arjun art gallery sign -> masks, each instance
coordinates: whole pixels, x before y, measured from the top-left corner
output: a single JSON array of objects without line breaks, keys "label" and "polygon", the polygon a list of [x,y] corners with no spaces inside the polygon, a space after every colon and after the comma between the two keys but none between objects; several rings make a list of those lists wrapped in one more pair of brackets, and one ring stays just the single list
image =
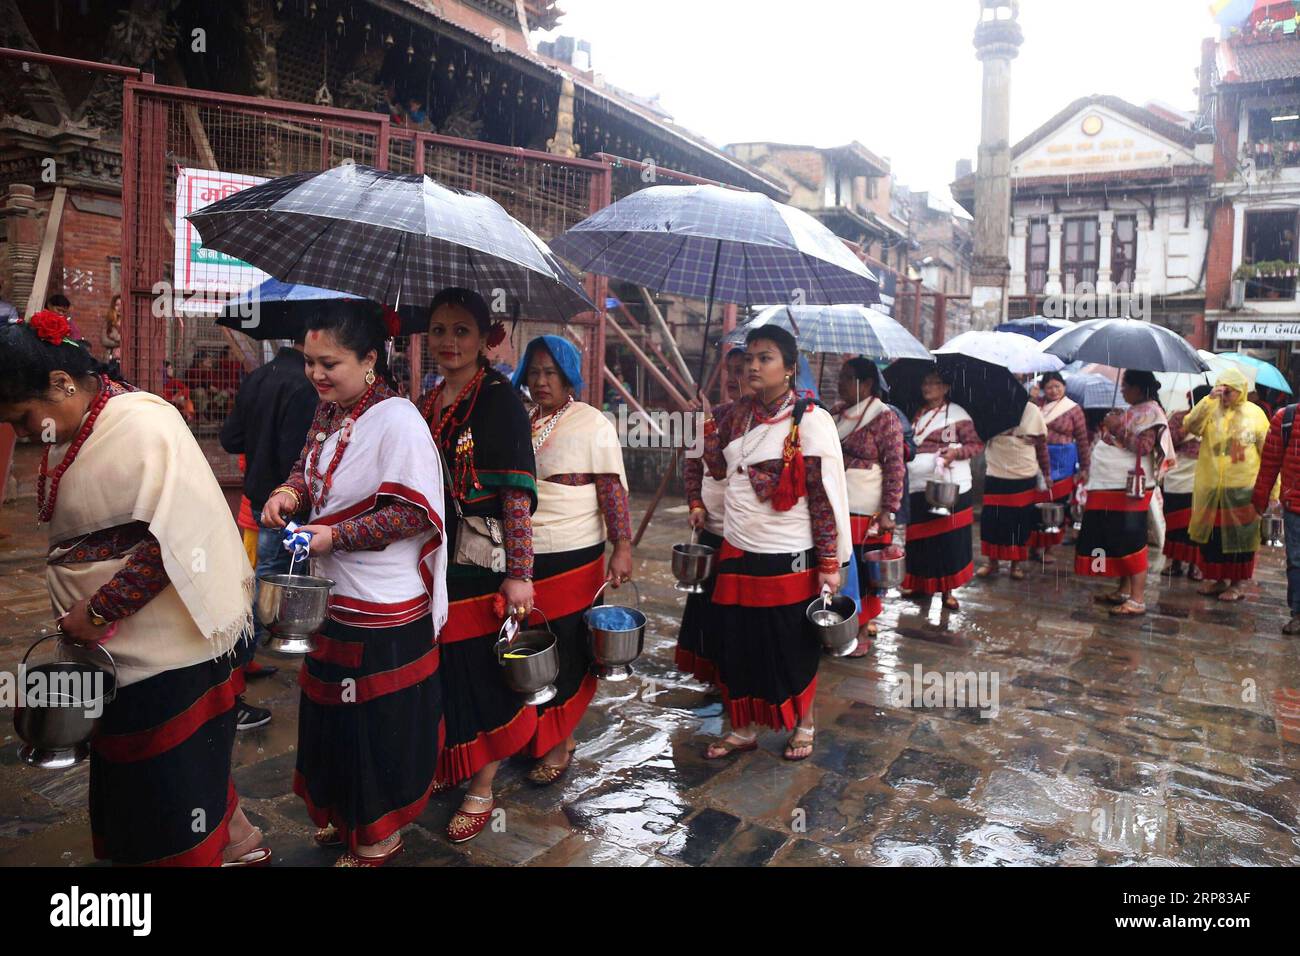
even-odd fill
[{"label": "arjun art gallery sign", "polygon": [[174,266],[173,274],[176,286],[176,311],[185,314],[213,313],[221,309],[228,299],[257,285],[269,278],[268,274],[239,259],[203,247],[199,233],[185,217],[192,213],[245,188],[267,181],[261,177],[181,167],[178,173],[176,187]]},{"label": "arjun art gallery sign", "polygon": [[1300,321],[1246,321],[1225,320],[1217,322],[1216,343],[1246,341],[1277,342],[1300,342]]}]

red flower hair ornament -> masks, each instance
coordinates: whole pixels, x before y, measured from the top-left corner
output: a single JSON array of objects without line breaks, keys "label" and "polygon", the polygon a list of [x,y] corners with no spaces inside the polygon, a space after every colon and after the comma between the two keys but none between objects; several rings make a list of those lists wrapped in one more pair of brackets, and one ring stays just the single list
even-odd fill
[{"label": "red flower hair ornament", "polygon": [[503,321],[497,320],[491,326],[486,339],[486,344],[489,349],[494,348],[501,344],[505,340],[507,333]]},{"label": "red flower hair ornament", "polygon": [[76,344],[74,340],[70,339],[71,327],[69,320],[64,316],[50,310],[40,310],[27,320],[27,324],[33,329],[41,340],[51,345]]}]

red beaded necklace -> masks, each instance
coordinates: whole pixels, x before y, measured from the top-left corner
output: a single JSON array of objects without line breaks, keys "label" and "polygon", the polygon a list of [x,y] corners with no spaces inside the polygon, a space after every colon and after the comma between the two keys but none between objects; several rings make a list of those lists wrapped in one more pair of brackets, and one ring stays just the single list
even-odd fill
[{"label": "red beaded necklace", "polygon": [[[99,375],[99,392],[89,408],[85,418],[62,460],[51,476],[48,469],[51,446],[46,447],[39,471],[37,485],[38,523],[48,523],[51,519],[57,500],[59,484],[63,475],[71,465],[93,429],[96,419],[112,395],[108,378]],[[47,499],[47,481],[49,481],[49,490]]]},{"label": "red beaded necklace", "polygon": [[[324,472],[319,471],[320,461],[324,452],[324,442],[329,435],[322,432],[317,434],[317,450],[309,465],[309,489],[312,480],[318,481],[322,487],[314,502],[318,512],[322,512],[331,487],[334,474],[338,467],[350,442],[350,427],[371,405],[375,396],[377,383],[370,385],[342,422],[339,431],[345,433],[340,435],[335,453]],[[330,435],[334,432],[334,421],[340,409],[336,402],[331,412],[327,430]]]},{"label": "red beaded necklace", "polygon": [[[435,428],[432,421],[433,412],[437,405],[437,401],[445,388],[446,378],[438,383],[425,399],[421,410],[424,418],[430,424],[434,437],[446,448],[450,448],[450,442],[442,438],[450,422],[452,434],[471,417],[487,367],[480,367],[473,378],[466,384],[454,401],[447,405]],[[454,412],[473,392],[469,406],[463,416],[453,421]]]}]

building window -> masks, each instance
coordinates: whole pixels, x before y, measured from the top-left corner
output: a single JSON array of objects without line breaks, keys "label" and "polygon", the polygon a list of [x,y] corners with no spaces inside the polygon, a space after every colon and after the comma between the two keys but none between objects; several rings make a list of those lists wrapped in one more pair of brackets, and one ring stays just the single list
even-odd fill
[{"label": "building window", "polygon": [[1032,219],[1028,224],[1026,260],[1027,292],[1031,294],[1044,294],[1046,285],[1050,258],[1049,227],[1046,219]]},{"label": "building window", "polygon": [[1268,265],[1261,269],[1262,274],[1247,279],[1246,294],[1247,299],[1295,299],[1296,279],[1293,270],[1286,268],[1297,260],[1296,240],[1297,214],[1295,210],[1277,211],[1247,212],[1244,226],[1243,264]]},{"label": "building window", "polygon": [[1062,249],[1062,285],[1067,294],[1082,282],[1095,286],[1099,262],[1098,220],[1094,218],[1066,219],[1063,224]]},{"label": "building window", "polygon": [[1131,289],[1135,278],[1137,233],[1137,216],[1117,216],[1114,220],[1112,243],[1112,256],[1110,266],[1112,284],[1122,285],[1127,289]]}]

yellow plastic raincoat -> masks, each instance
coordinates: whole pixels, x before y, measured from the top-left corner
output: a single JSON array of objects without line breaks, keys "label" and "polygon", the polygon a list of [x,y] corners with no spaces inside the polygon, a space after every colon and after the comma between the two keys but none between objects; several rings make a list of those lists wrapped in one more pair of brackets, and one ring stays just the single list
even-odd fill
[{"label": "yellow plastic raincoat", "polygon": [[1220,531],[1222,549],[1226,554],[1258,550],[1260,539],[1260,520],[1252,504],[1253,489],[1260,466],[1260,456],[1270,425],[1266,412],[1246,399],[1249,385],[1244,374],[1236,367],[1221,372],[1215,383],[1235,389],[1235,398],[1226,404],[1213,395],[1205,397],[1186,416],[1183,425],[1185,433],[1199,435],[1201,442],[1199,456],[1194,478],[1192,510],[1188,534],[1198,544],[1207,544],[1216,526]]}]

